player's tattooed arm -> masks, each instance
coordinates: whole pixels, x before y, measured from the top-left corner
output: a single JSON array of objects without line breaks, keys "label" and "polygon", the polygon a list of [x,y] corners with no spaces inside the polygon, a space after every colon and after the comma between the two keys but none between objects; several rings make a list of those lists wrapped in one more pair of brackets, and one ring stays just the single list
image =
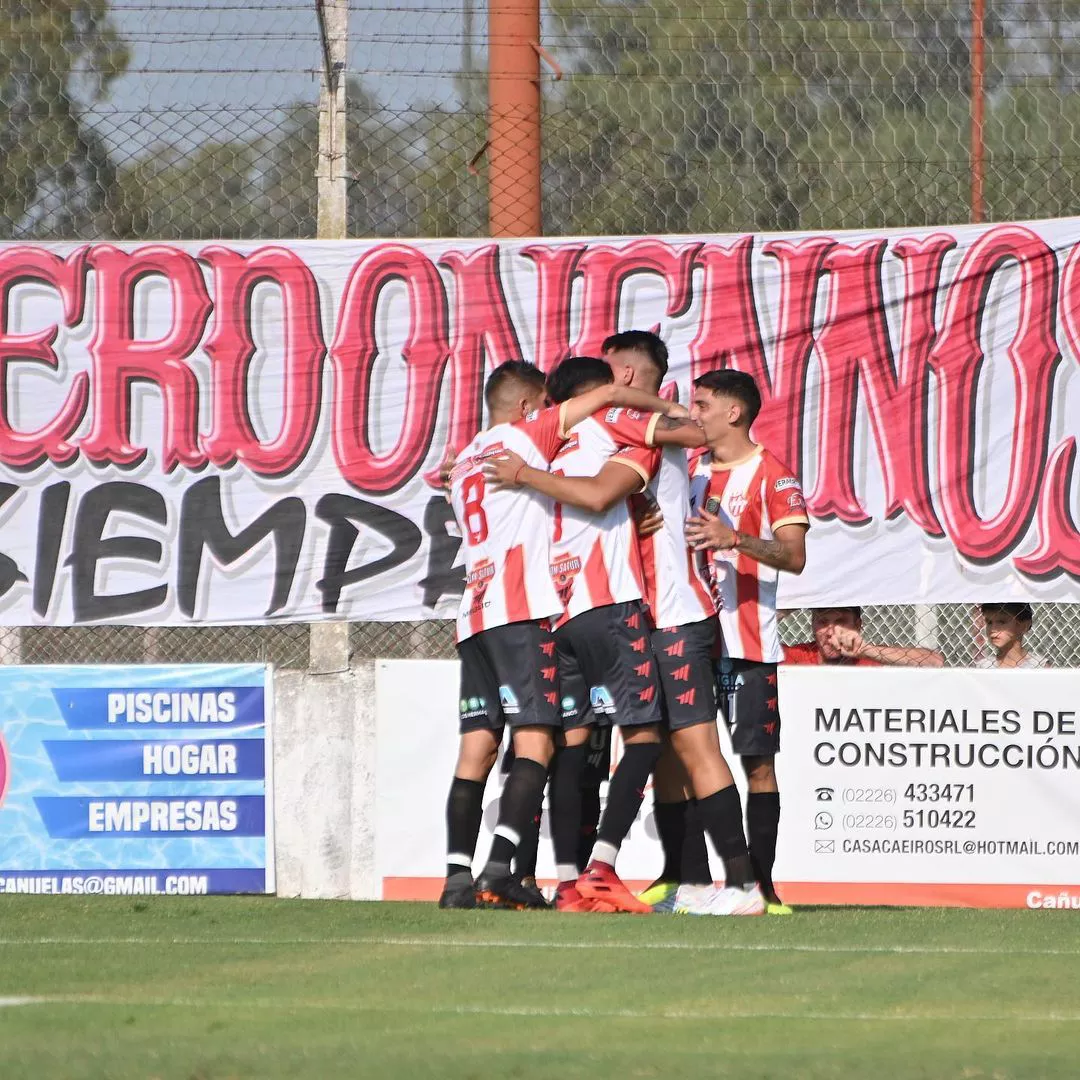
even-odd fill
[{"label": "player's tattooed arm", "polygon": [[805,526],[794,523],[778,527],[773,538],[768,540],[735,531],[710,512],[702,508],[697,516],[687,520],[686,537],[694,550],[736,550],[765,565],[795,574],[801,573],[805,565]]},{"label": "player's tattooed arm", "polygon": [[516,453],[508,452],[485,463],[484,470],[486,478],[496,488],[527,487],[546,495],[559,502],[599,514],[644,486],[645,480],[634,468],[622,462],[608,461],[594,477],[565,477],[529,466]]},{"label": "player's tattooed arm", "polygon": [[667,414],[659,417],[653,430],[652,441],[655,446],[673,445],[685,448],[698,448],[707,444],[703,430],[686,416],[678,416]]}]

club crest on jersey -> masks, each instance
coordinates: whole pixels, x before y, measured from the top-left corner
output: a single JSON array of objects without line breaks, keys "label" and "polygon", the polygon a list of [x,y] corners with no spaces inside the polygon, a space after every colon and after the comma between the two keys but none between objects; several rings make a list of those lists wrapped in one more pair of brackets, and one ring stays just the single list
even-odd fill
[{"label": "club crest on jersey", "polygon": [[573,556],[557,556],[550,564],[549,569],[553,583],[562,603],[566,605],[573,590],[574,578],[581,572],[581,563],[580,558]]},{"label": "club crest on jersey", "polygon": [[593,710],[597,715],[607,715],[615,712],[615,707],[613,699],[606,686],[593,686],[590,690],[590,703]]},{"label": "club crest on jersey", "polygon": [[508,715],[514,715],[520,712],[518,700],[509,686],[501,685],[499,691],[500,704],[504,713]]},{"label": "club crest on jersey", "polygon": [[472,601],[470,607],[470,613],[475,613],[482,610],[487,606],[486,598],[486,591],[495,573],[495,566],[491,560],[483,560],[475,565],[466,578],[466,588],[472,591]]},{"label": "club crest on jersey", "polygon": [[745,510],[747,506],[747,501],[745,494],[737,493],[730,496],[727,501],[727,508],[729,513],[734,517],[740,516]]}]

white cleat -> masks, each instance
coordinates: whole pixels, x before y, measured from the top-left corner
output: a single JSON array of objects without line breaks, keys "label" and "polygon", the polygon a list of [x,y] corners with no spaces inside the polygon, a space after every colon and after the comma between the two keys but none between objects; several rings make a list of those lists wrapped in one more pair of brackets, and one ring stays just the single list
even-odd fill
[{"label": "white cleat", "polygon": [[716,894],[720,891],[713,884],[701,885],[681,884],[673,895],[670,910],[676,914],[703,915],[712,914],[711,905]]},{"label": "white cleat", "polygon": [[754,884],[746,888],[732,886],[716,889],[708,914],[715,915],[765,915],[766,903],[758,885]]}]

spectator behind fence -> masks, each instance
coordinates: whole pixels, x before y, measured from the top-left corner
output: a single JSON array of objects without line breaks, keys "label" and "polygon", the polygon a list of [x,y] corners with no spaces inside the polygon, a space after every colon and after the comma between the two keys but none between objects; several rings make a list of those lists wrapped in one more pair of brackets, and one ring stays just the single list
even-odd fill
[{"label": "spectator behind fence", "polygon": [[1026,603],[992,603],[980,605],[980,609],[985,623],[987,639],[994,650],[994,655],[981,658],[974,663],[976,668],[1044,668],[1050,666],[1044,658],[1023,648],[1023,638],[1031,628],[1033,616],[1032,607]]},{"label": "spectator behind fence", "polygon": [[785,663],[799,665],[900,666],[939,667],[944,666],[944,658],[940,652],[925,648],[874,644],[866,642],[862,634],[862,609],[857,606],[818,608],[812,610],[813,641],[784,647]]}]

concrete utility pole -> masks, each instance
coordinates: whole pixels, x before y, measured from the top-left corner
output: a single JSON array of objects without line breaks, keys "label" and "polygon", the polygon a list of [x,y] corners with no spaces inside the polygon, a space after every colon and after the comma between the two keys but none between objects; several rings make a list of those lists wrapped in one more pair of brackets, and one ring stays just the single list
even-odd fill
[{"label": "concrete utility pole", "polygon": [[322,51],[322,65],[319,110],[319,135],[317,181],[317,236],[321,239],[345,239],[347,234],[347,180],[345,75],[347,56],[348,0],[316,0]]},{"label": "concrete utility pole", "polygon": [[[319,239],[342,240],[347,238],[347,183],[345,74],[347,58],[348,0],[316,0],[322,51],[322,66],[319,111],[319,139],[317,165],[317,235]],[[348,670],[350,663],[349,624],[345,619],[312,623],[309,629],[309,672],[328,673]]]}]

